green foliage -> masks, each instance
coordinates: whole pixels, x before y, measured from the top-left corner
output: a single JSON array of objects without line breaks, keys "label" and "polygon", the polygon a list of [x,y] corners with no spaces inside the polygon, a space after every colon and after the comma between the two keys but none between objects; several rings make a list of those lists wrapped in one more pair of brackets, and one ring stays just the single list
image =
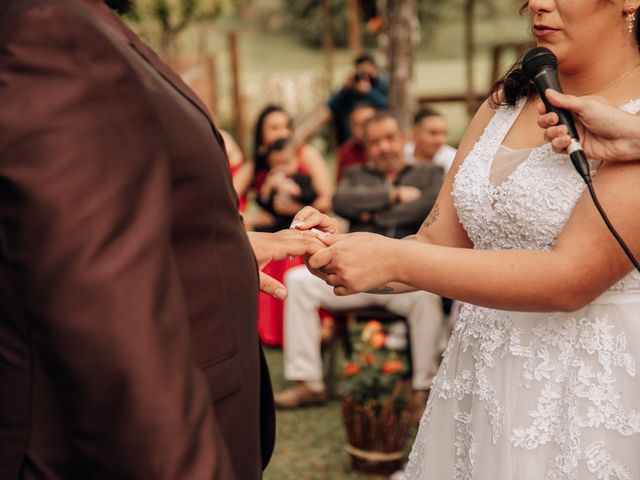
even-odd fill
[{"label": "green foliage", "polygon": [[342,380],[340,386],[340,393],[352,397],[359,403],[363,404],[371,402],[378,404],[391,399],[397,400],[399,383],[407,372],[407,363],[399,351],[388,349],[388,343],[389,334],[378,321],[370,320],[361,328],[356,329],[356,340],[354,344],[354,354],[344,366],[342,372]]},{"label": "green foliage", "polygon": [[[323,22],[324,14],[321,0],[283,0],[281,9],[276,9],[272,12],[277,15],[283,15],[287,19],[282,22],[306,44],[316,48],[321,48],[323,40]],[[339,47],[347,46],[348,37],[347,2],[343,0],[330,0],[330,8],[332,20],[332,34],[335,45]],[[428,33],[432,30],[432,24],[440,18],[442,6],[446,4],[445,0],[419,0],[419,18],[424,30]],[[375,1],[367,0],[361,0],[361,7],[363,41],[365,46],[372,47],[376,45],[376,37],[379,32],[370,32],[366,27],[367,17],[375,13]],[[383,16],[384,12],[377,12],[378,16]],[[464,0],[453,0],[461,2]]]},{"label": "green foliage", "polygon": [[134,11],[129,17],[133,22],[141,24],[145,29],[152,42],[159,46],[161,50],[165,52],[171,48],[177,36],[191,25],[208,20],[212,20],[222,15],[231,13],[239,0],[137,0]]},{"label": "green foliage", "polygon": [[[323,27],[324,15],[322,1],[316,0],[285,0],[283,5],[288,19],[287,23],[291,31],[295,32],[304,43],[315,48],[321,48],[323,40]],[[346,2],[343,0],[330,0],[330,9],[332,20],[332,34],[335,46],[343,47],[347,45],[347,36],[348,28],[346,10]]]}]

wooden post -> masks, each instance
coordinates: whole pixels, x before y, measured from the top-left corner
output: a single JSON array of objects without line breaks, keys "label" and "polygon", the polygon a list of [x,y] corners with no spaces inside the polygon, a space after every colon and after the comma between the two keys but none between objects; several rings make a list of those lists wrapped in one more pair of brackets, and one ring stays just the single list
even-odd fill
[{"label": "wooden post", "polygon": [[500,74],[501,68],[501,61],[503,49],[502,45],[494,45],[492,53],[492,63],[490,81],[492,85],[498,78]]},{"label": "wooden post", "polygon": [[333,81],[333,59],[334,43],[332,31],[332,23],[331,0],[322,0],[323,14],[323,46],[325,61],[325,79],[327,91],[329,94],[331,92]]},{"label": "wooden post", "polygon": [[475,0],[466,0],[465,9],[465,52],[466,74],[467,108],[468,113],[471,115],[476,107],[476,103],[474,99],[474,87],[473,83],[474,75],[474,67],[473,63],[475,54],[474,29],[474,22]]},{"label": "wooden post", "polygon": [[212,115],[216,121],[219,121],[218,115],[219,115],[218,81],[217,59],[214,54],[206,55],[206,61],[207,75],[209,83],[209,87],[210,103],[209,107]]},{"label": "wooden post", "polygon": [[347,0],[348,39],[349,50],[354,58],[362,52],[361,16],[359,0]]},{"label": "wooden post", "polygon": [[238,32],[233,30],[228,36],[231,65],[232,93],[233,105],[233,112],[235,136],[237,142],[241,149],[243,149],[246,137],[243,106],[243,102],[239,66]]}]

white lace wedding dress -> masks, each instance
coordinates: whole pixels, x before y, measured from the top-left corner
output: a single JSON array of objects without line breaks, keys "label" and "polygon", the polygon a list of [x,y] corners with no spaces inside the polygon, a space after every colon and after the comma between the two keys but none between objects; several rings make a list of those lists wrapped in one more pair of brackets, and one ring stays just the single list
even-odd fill
[{"label": "white lace wedding dress", "polygon": [[[640,479],[640,382],[636,373],[640,350],[640,274],[634,271],[587,307],[572,313],[521,313],[464,305],[436,376],[405,473],[406,480],[533,480]],[[585,186],[566,155],[555,154],[548,145],[532,149],[501,183],[492,182],[494,160],[503,140],[522,109],[523,101],[516,108],[500,107],[458,172],[453,189],[454,202],[462,224],[477,249],[522,249],[551,250]],[[629,103],[622,108],[632,113],[640,112],[640,100]]]}]

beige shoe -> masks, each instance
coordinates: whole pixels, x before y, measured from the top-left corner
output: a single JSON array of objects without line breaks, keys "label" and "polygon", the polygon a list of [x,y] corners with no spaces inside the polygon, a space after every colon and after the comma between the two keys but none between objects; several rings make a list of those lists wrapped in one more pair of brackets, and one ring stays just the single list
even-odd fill
[{"label": "beige shoe", "polygon": [[325,404],[327,398],[326,392],[324,389],[320,391],[312,391],[305,382],[297,382],[296,384],[274,395],[276,407],[282,409],[293,409],[308,406]]}]

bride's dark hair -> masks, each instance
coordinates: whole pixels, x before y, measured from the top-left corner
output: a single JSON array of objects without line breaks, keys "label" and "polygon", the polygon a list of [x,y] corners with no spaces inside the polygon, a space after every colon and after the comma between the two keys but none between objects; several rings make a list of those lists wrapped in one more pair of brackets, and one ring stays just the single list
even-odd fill
[{"label": "bride's dark hair", "polygon": [[[490,91],[489,102],[493,107],[504,106],[515,106],[521,98],[527,98],[535,94],[535,89],[522,70],[522,59],[519,59],[508,71],[504,76],[493,84]],[[637,15],[635,28],[636,42],[640,47],[640,15]],[[528,7],[528,0],[519,9],[520,14],[524,13]]]}]

